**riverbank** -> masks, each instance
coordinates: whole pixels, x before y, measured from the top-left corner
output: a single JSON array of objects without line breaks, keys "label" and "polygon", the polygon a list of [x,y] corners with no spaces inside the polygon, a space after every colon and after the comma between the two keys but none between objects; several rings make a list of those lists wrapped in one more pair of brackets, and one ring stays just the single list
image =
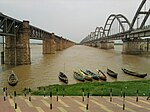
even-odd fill
[{"label": "riverbank", "polygon": [[92,82],[80,83],[68,85],[51,85],[43,87],[38,87],[37,90],[31,90],[32,95],[44,95],[44,92],[46,96],[50,95],[50,89],[52,89],[52,94],[55,95],[57,94],[57,89],[60,96],[64,95],[63,94],[63,89],[66,96],[81,96],[82,94],[83,89],[84,89],[85,95],[89,92],[91,96],[109,96],[110,94],[111,89],[112,91],[113,96],[120,96],[124,91],[127,96],[136,96],[137,94],[137,89],[138,91],[138,95],[141,96],[147,96],[150,88],[150,80],[141,80],[137,81],[125,81],[107,82]]},{"label": "riverbank", "polygon": [[[0,68],[0,86],[3,87],[7,87],[10,92],[17,91],[17,93],[28,87],[33,88],[35,88],[41,86],[57,84],[63,84],[59,81],[58,76],[59,72],[62,71],[64,72],[64,64],[65,66],[65,74],[67,75],[69,82],[69,84],[74,84],[78,82],[73,76],[73,71],[77,71],[80,69],[84,70],[88,69],[96,73],[97,73],[96,69],[100,69],[105,73],[107,73],[107,68],[109,68],[113,70],[119,74],[117,78],[118,79],[115,79],[109,76],[107,76],[107,80],[108,82],[119,81],[142,80],[150,80],[150,75],[147,75],[144,79],[140,79],[140,78],[127,75],[121,70],[122,67],[131,70],[135,71],[139,73],[145,73],[150,74],[150,68],[149,70],[150,62],[150,57],[146,56],[129,55],[125,55],[121,53],[122,49],[122,46],[115,46],[115,49],[107,50],[101,49],[85,46],[76,45],[70,48],[66,49],[62,51],[59,51],[55,54],[43,55],[42,52],[42,46],[40,45],[31,45],[31,64],[29,65],[13,66],[11,68],[6,65],[1,65]],[[19,81],[15,89],[8,84],[7,79],[12,70],[14,71],[17,76],[19,80]]]}]

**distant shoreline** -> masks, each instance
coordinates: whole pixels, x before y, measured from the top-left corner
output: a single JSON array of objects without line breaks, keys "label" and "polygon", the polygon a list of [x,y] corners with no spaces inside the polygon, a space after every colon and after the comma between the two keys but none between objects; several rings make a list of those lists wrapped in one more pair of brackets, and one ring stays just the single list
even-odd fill
[{"label": "distant shoreline", "polygon": [[43,43],[29,43],[32,45],[43,45]]},{"label": "distant shoreline", "polygon": [[123,43],[114,43],[114,45],[123,45]]}]

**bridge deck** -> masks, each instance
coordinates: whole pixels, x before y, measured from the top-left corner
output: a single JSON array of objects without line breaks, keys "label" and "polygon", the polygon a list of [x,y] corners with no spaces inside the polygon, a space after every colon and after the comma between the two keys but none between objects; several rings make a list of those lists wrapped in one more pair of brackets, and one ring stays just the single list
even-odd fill
[{"label": "bridge deck", "polygon": [[90,95],[89,102],[89,108],[90,109],[86,110],[86,104],[87,102],[86,97],[84,102],[82,102],[82,97],[80,96],[66,96],[64,97],[60,96],[57,102],[56,98],[57,100],[56,96],[51,99],[53,99],[52,104],[53,102],[52,111],[50,108],[50,99],[47,95],[46,97],[40,96],[33,96],[31,97],[31,101],[28,100],[28,97],[20,96],[18,96],[16,97],[17,109],[14,109],[14,103],[13,98],[7,97],[5,102],[4,100],[3,102],[3,96],[0,96],[0,106],[1,104],[0,112],[46,112],[50,111],[55,112],[86,112],[121,112],[149,112],[150,110],[150,100],[148,100],[147,102],[146,97],[139,97],[139,101],[137,103],[136,101],[136,97],[126,97],[125,102],[125,110],[123,110],[123,106],[122,98],[120,97],[113,97],[112,102],[110,102],[110,98],[109,97],[91,96]]}]

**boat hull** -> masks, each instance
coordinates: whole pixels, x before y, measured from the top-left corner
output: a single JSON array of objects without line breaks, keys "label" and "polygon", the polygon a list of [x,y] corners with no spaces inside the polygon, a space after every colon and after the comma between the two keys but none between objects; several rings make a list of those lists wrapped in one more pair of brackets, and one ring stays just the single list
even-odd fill
[{"label": "boat hull", "polygon": [[107,73],[108,75],[113,77],[116,78],[117,78],[118,74],[119,73],[116,73],[113,71],[109,69],[107,69]]},{"label": "boat hull", "polygon": [[84,77],[80,74],[76,72],[75,71],[73,75],[74,77],[74,78],[80,81],[84,82],[85,81]]},{"label": "boat hull", "polygon": [[97,70],[100,78],[101,80],[106,81],[107,79],[106,75],[100,70]]},{"label": "boat hull", "polygon": [[58,77],[59,79],[60,80],[65,83],[68,84],[68,79],[66,75],[62,72],[60,72]]},{"label": "boat hull", "polygon": [[99,76],[98,75],[94,73],[89,70],[86,70],[86,73],[90,75],[91,75],[94,80],[99,80]]},{"label": "boat hull", "polygon": [[18,79],[16,75],[12,72],[9,76],[8,79],[8,84],[11,86],[16,86],[18,82]]},{"label": "boat hull", "polygon": [[11,86],[16,86],[18,82],[13,83],[9,82],[7,83]]},{"label": "boat hull", "polygon": [[142,74],[138,74],[140,73],[130,71],[124,68],[122,68],[123,72],[130,75],[138,77],[143,78],[148,75],[146,74],[148,73]]},{"label": "boat hull", "polygon": [[80,70],[80,73],[83,75],[84,79],[88,81],[92,81],[92,77],[93,76],[89,75],[82,70]]}]

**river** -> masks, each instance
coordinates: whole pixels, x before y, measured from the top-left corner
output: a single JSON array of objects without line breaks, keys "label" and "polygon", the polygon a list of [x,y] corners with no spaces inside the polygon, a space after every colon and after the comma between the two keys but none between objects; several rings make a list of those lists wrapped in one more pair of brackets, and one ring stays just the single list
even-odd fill
[{"label": "river", "polygon": [[[136,77],[127,75],[122,72],[121,67],[124,67],[142,73],[148,73],[148,76],[141,80],[147,80],[150,79],[150,56],[128,55],[123,54],[121,53],[122,49],[122,45],[115,45],[115,49],[107,50],[101,49],[85,46],[80,45],[76,45],[58,52],[55,54],[42,54],[42,45],[31,45],[31,65],[26,65],[14,66],[10,67],[5,65],[0,65],[0,86],[1,88],[6,87],[10,90],[15,90],[20,91],[24,89],[26,87],[34,88],[39,86],[43,86],[53,84],[63,84],[63,83],[59,81],[58,76],[59,72],[62,71],[67,75],[69,80],[69,84],[79,83],[78,81],[74,79],[73,75],[73,71],[79,71],[77,70],[82,69],[84,70],[89,69],[94,72],[96,73],[96,69],[100,69],[106,73],[106,69],[109,68],[115,71],[119,74],[117,79],[111,78],[111,77],[107,75],[107,81],[121,81],[136,80],[140,80],[142,79]],[[19,81],[16,87],[10,87],[7,82],[7,78],[9,74],[10,74],[12,70],[15,72],[18,77]],[[1,50],[2,52],[2,46],[1,48],[0,46]]]}]

